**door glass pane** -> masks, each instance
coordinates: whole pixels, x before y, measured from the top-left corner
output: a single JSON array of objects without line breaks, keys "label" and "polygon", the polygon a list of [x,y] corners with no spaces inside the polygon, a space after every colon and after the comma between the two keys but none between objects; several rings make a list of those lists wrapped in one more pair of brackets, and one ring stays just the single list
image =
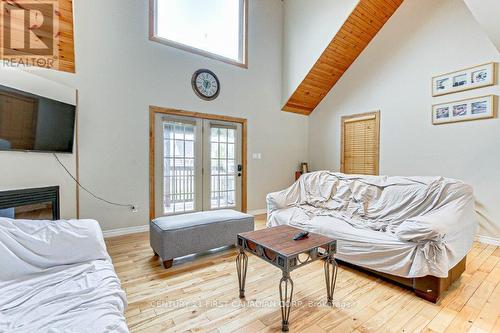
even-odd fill
[{"label": "door glass pane", "polygon": [[192,211],[195,209],[195,158],[194,154],[195,140],[195,125],[171,121],[163,123],[164,151],[164,171],[163,178],[164,187],[163,210],[164,214],[171,214]]},{"label": "door glass pane", "polygon": [[211,158],[211,183],[210,190],[211,188],[210,199],[211,209],[235,207],[236,205],[235,199],[236,195],[235,182],[236,172],[235,145],[236,129],[211,127],[211,150],[210,154]]},{"label": "door glass pane", "polygon": [[235,206],[236,202],[235,201],[235,191],[228,191],[228,196],[227,200],[228,206]]},{"label": "door glass pane", "polygon": [[235,145],[233,144],[228,144],[227,147],[227,152],[228,158],[233,159],[235,158]]},{"label": "door glass pane", "polygon": [[228,134],[228,142],[231,143],[235,143],[235,133],[236,135],[235,131],[229,131]]}]

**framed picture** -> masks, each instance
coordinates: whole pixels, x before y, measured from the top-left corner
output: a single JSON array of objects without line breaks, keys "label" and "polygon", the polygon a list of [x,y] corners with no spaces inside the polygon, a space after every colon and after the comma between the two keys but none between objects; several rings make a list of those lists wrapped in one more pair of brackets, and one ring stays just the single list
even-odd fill
[{"label": "framed picture", "polygon": [[487,64],[477,66],[470,68],[433,77],[432,82],[432,93],[433,97],[482,87],[494,85],[496,81],[496,63],[492,62]]},{"label": "framed picture", "polygon": [[309,170],[308,163],[303,162],[302,164],[301,162],[301,170],[302,174],[305,174],[309,172]]},{"label": "framed picture", "polygon": [[458,101],[434,105],[432,109],[432,120],[434,125],[455,122],[475,120],[479,119],[494,118],[496,115],[496,95],[489,95],[480,97]]}]

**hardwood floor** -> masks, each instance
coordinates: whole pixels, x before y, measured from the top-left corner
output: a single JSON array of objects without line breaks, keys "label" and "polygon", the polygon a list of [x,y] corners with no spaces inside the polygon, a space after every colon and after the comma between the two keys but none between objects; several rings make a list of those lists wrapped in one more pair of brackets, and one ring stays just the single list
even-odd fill
[{"label": "hardwood floor", "polygon": [[[148,232],[106,239],[106,243],[117,273],[127,294],[129,304],[126,315],[130,331],[136,332],[280,332],[280,319],[278,285],[281,274],[278,269],[253,256],[249,256],[245,303],[239,300],[235,262],[236,250],[232,248],[175,261],[171,269],[165,270],[150,248]],[[318,261],[291,273],[294,284],[294,306],[291,313],[290,332],[500,332],[500,247],[475,242],[467,260],[467,268],[460,279],[452,285],[438,304],[433,304],[416,297],[412,292],[376,278],[344,267],[340,267],[334,298],[334,308],[324,306],[326,292],[322,262]],[[265,216],[259,216],[256,221],[257,229],[265,226]]]}]

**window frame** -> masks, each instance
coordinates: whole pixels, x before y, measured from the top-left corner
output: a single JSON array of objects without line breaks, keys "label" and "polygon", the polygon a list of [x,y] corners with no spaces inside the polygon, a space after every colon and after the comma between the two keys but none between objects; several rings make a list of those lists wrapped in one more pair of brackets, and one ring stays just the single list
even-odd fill
[{"label": "window frame", "polygon": [[161,37],[157,35],[157,0],[149,0],[150,4],[149,15],[149,40],[156,42],[179,49],[185,51],[213,59],[244,68],[248,68],[248,0],[240,0],[242,3],[240,10],[243,11],[240,15],[240,35],[239,46],[242,59],[240,61],[226,57],[201,49],[178,42]]}]

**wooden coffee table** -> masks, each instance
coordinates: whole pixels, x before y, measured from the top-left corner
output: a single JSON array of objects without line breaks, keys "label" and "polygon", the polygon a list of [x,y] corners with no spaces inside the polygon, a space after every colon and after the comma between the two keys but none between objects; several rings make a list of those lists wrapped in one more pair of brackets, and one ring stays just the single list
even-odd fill
[{"label": "wooden coffee table", "polygon": [[290,276],[290,272],[298,268],[320,259],[325,259],[324,268],[327,293],[327,304],[332,305],[337,273],[337,264],[334,258],[336,250],[336,241],[327,237],[318,234],[310,233],[308,238],[295,242],[292,237],[303,230],[288,226],[276,227],[238,234],[237,242],[239,252],[236,261],[239,285],[239,298],[245,298],[245,285],[248,259],[245,250],[255,255],[282,270],[282,277],[279,284],[281,313],[282,317],[282,331],[288,331],[289,321],[293,292],[293,282]]}]

